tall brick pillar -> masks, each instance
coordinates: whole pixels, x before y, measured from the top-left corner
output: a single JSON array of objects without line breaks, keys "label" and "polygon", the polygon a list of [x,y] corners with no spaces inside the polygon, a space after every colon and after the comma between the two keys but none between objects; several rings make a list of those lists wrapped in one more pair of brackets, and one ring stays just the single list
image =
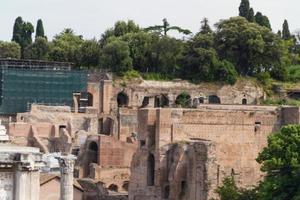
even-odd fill
[{"label": "tall brick pillar", "polygon": [[59,161],[61,177],[60,192],[60,200],[73,200],[73,175],[74,167],[75,157],[71,155],[66,155],[68,156],[63,156],[57,157],[58,161]]},{"label": "tall brick pillar", "polygon": [[104,114],[109,114],[110,112],[110,105],[112,94],[112,81],[110,80],[103,80],[101,83],[101,106],[100,104],[101,108],[100,111]]}]

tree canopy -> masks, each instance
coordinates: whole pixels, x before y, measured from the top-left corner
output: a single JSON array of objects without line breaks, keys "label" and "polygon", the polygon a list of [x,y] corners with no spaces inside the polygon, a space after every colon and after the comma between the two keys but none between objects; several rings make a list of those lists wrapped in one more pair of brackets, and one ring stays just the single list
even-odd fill
[{"label": "tree canopy", "polygon": [[42,20],[40,19],[37,21],[36,32],[35,38],[41,37],[45,37],[44,29]]}]

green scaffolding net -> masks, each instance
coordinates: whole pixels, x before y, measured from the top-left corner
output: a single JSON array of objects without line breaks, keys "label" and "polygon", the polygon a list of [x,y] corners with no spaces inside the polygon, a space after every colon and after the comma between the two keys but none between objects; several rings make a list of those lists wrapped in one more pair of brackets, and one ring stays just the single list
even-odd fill
[{"label": "green scaffolding net", "polygon": [[1,78],[0,89],[1,87],[0,114],[14,114],[20,112],[25,112],[29,110],[31,104],[34,103],[49,105],[66,105],[71,106],[73,101],[73,92],[85,92],[87,89],[87,74],[85,71],[65,70],[47,70],[25,69],[6,68],[2,68],[0,74]]}]

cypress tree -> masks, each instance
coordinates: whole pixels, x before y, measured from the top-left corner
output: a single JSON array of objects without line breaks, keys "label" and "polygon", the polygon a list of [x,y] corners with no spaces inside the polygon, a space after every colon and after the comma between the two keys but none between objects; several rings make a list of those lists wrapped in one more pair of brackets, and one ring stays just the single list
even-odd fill
[{"label": "cypress tree", "polygon": [[289,25],[287,20],[284,20],[282,32],[282,37],[285,41],[286,40],[291,38],[291,34],[289,29]]},{"label": "cypress tree", "polygon": [[201,26],[200,33],[203,34],[207,34],[212,32],[211,27],[210,29],[209,23],[207,18],[204,18],[201,22]]},{"label": "cypress tree", "polygon": [[254,12],[253,8],[250,8],[247,19],[249,22],[255,22],[255,19]]},{"label": "cypress tree", "polygon": [[40,18],[37,22],[36,30],[36,34],[35,38],[40,37],[45,37],[44,32],[44,30],[43,23],[41,19]]},{"label": "cypress tree", "polygon": [[21,17],[17,17],[14,24],[13,29],[13,34],[12,41],[16,42],[21,45],[22,43],[22,37],[23,27],[23,23],[24,23]]},{"label": "cypress tree", "polygon": [[249,9],[250,11],[250,5],[249,0],[242,0],[239,7],[239,16],[244,17],[247,19],[248,19]]}]

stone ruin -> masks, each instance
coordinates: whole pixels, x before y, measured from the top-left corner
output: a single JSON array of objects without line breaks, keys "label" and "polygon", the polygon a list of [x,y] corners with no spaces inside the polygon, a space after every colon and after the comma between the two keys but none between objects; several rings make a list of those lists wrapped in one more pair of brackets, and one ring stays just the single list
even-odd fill
[{"label": "stone ruin", "polygon": [[[233,176],[238,184],[245,187],[253,185],[263,177],[255,160],[258,153],[266,144],[267,136],[286,124],[299,123],[299,109],[294,107],[287,107],[283,108],[257,105],[265,98],[263,89],[249,81],[239,82],[232,86],[209,84],[194,85],[183,81],[167,82],[144,81],[140,80],[127,83],[105,79],[97,80],[88,82],[88,90],[85,97],[80,93],[74,93],[73,100],[73,107],[33,105],[30,112],[18,114],[15,122],[10,122],[8,130],[14,144],[39,147],[43,153],[54,153],[63,150],[69,152],[77,156],[74,173],[79,180],[93,180],[93,184],[101,183],[106,188],[113,192],[129,193],[129,199],[133,200],[146,199],[152,200],[169,199],[207,200],[215,196],[214,190],[226,176]],[[183,93],[187,94],[188,108],[181,108],[175,101]]]}]

